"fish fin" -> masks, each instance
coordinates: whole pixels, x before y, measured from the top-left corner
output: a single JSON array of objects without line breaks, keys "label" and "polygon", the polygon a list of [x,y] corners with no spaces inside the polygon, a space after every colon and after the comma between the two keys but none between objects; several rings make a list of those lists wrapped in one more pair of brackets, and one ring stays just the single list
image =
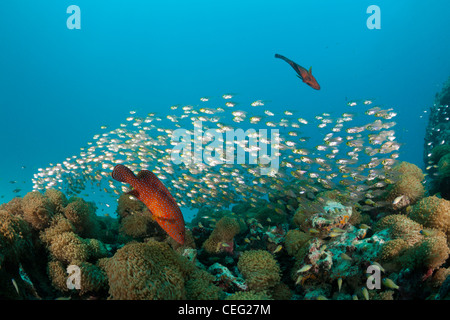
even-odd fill
[{"label": "fish fin", "polygon": [[302,80],[303,80],[303,76],[302,78],[301,76],[297,74],[297,77]]},{"label": "fish fin", "polygon": [[126,193],[127,194],[132,196],[138,199],[140,199],[140,195],[138,190],[136,189],[134,189]]},{"label": "fish fin", "polygon": [[311,74],[312,74],[312,65],[309,69],[308,73]]}]

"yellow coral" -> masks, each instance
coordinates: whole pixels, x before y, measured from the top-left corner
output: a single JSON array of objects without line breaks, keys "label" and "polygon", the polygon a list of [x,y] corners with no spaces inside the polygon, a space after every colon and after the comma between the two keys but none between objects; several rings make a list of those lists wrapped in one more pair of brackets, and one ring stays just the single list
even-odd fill
[{"label": "yellow coral", "polygon": [[271,254],[264,250],[252,250],[248,251],[244,251],[240,257],[237,265],[239,270],[244,277],[250,290],[260,291],[268,289],[273,287],[279,283],[281,278],[281,272],[277,262]]},{"label": "yellow coral", "polygon": [[22,198],[16,197],[7,203],[1,204],[0,205],[0,210],[4,210],[9,212],[10,214],[15,216],[19,216],[23,217],[22,200]]},{"label": "yellow coral", "polygon": [[414,221],[403,215],[390,215],[381,219],[374,229],[379,231],[387,228],[390,236],[393,240],[387,242],[382,249],[380,259],[391,262],[398,267],[407,265],[412,268],[424,267],[428,269],[435,269],[442,265],[448,257],[450,251],[447,245],[447,240],[446,236],[443,232],[436,229],[424,229],[422,225]]},{"label": "yellow coral", "polygon": [[225,246],[232,246],[234,236],[239,233],[240,229],[239,222],[235,219],[228,216],[225,216],[218,221],[215,228],[208,239],[203,243],[203,247],[207,252],[211,253],[215,253],[219,252],[223,248],[222,244],[225,244]]},{"label": "yellow coral", "polygon": [[424,267],[433,270],[439,267],[446,261],[449,256],[450,251],[447,245],[447,240],[446,236],[443,232],[435,230],[433,233],[425,237],[423,237],[422,241],[407,250],[400,260],[404,265],[408,265],[412,268],[417,267]]},{"label": "yellow coral", "polygon": [[51,243],[52,239],[56,236],[65,232],[72,232],[75,230],[73,226],[68,219],[66,219],[62,214],[61,216],[60,214],[55,216],[51,219],[50,226],[42,231],[41,230],[40,236],[41,240],[46,243],[49,244]]}]

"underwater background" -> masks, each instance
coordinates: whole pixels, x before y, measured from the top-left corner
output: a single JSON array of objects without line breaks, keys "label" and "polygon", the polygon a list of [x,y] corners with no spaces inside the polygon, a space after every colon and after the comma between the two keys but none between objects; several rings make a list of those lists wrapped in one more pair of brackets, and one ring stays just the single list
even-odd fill
[{"label": "underwater background", "polygon": [[[406,0],[386,1],[215,1],[75,1],[0,1],[0,146],[3,151],[0,160],[0,203],[8,203],[15,197],[23,197],[37,185],[32,180],[41,168],[51,167],[80,152],[94,136],[121,126],[132,111],[141,116],[153,113],[163,118],[173,112],[170,107],[175,105],[201,107],[201,97],[208,97],[208,107],[223,107],[228,112],[224,95],[229,94],[237,108],[246,105],[249,118],[253,111],[247,108],[255,101],[264,101],[264,107],[276,114],[289,110],[312,123],[318,115],[328,114],[335,120],[348,111],[360,118],[374,104],[385,110],[392,108],[395,113],[395,141],[401,145],[396,160],[407,162],[424,171],[430,164],[424,162],[424,146],[430,111],[450,74],[449,2],[434,0],[430,2]],[[294,218],[301,204],[297,200],[292,204],[282,196],[283,206],[289,205],[284,223],[291,223],[290,227],[265,222],[278,219],[264,214],[264,221],[247,221],[246,229],[261,229],[259,236],[272,232],[275,245],[264,249],[262,245],[246,248],[261,250],[259,260],[283,250],[285,255],[296,257],[295,267],[301,274],[311,272],[317,266],[313,263],[301,263],[297,250],[285,242],[288,229],[302,229],[304,225]],[[96,203],[96,216],[125,217],[117,207],[119,193],[105,192],[103,186],[71,195],[64,188],[67,198],[74,195]],[[187,200],[181,207],[186,223],[194,219],[193,236],[201,247],[223,216],[218,213],[207,213],[214,223],[209,224],[199,218],[198,208],[208,209],[208,200],[192,207]],[[274,58],[275,52],[284,55],[307,69],[312,65],[312,72],[322,88],[317,91],[304,84],[286,63]],[[333,197],[333,203],[324,202],[321,206],[338,213],[340,224],[327,227],[327,237],[332,228],[343,228],[347,223],[345,212],[351,204]],[[66,10],[71,4],[81,8],[81,29],[68,29],[66,22],[70,15]],[[381,29],[369,29],[367,7],[377,5],[381,10]],[[209,253],[234,254],[239,251],[232,240],[219,241],[216,248],[205,250]],[[31,226],[39,231],[43,244],[52,247],[50,227],[45,223]],[[101,250],[109,252],[76,259],[91,263],[99,257],[110,256],[121,248],[117,243]],[[312,142],[310,149],[319,144],[322,134],[315,124],[304,133]],[[164,242],[152,241],[146,248],[131,244],[138,251],[159,252]],[[123,296],[113,284],[108,292],[115,299],[151,297],[147,295]],[[285,281],[290,288],[315,277],[311,275],[299,280],[297,276]],[[401,193],[391,192],[388,201],[406,202]],[[417,242],[408,235],[402,250],[411,250]],[[345,262],[348,254],[340,251],[349,244],[342,240],[336,250]],[[421,267],[434,272],[446,259]],[[82,238],[95,238],[92,233],[77,229],[75,233]],[[231,268],[237,264],[222,256],[216,260]],[[54,261],[66,265],[72,260],[53,254]],[[225,289],[230,295],[241,288],[236,282]],[[424,194],[400,207],[388,210],[405,210]],[[312,229],[323,237],[323,230],[310,224],[302,233]],[[251,243],[250,235],[241,235],[241,246]],[[271,288],[281,280],[270,279],[263,289]],[[222,224],[238,230],[236,223],[225,220]],[[340,271],[332,270],[332,280],[341,279]],[[377,212],[371,214],[372,223],[381,220]],[[155,298],[180,298],[171,296],[173,288],[169,288],[167,295]],[[181,264],[179,277],[190,272]],[[371,205],[369,200],[357,198],[363,206]],[[365,228],[350,231],[358,237]],[[198,223],[208,231],[194,231]],[[36,288],[40,294],[52,291],[45,288]],[[400,265],[413,258],[403,255]],[[412,229],[420,233],[424,227],[414,225]],[[28,275],[34,284],[40,275]],[[244,217],[245,209],[232,211]],[[273,269],[277,269],[272,258],[267,258]],[[140,234],[134,238],[142,241],[147,237]],[[105,268],[109,275],[114,272],[111,266]],[[323,291],[310,297],[327,296]],[[397,222],[384,222],[389,228]],[[304,245],[303,234],[296,234]],[[361,224],[371,225],[367,217]],[[404,293],[403,298],[418,297]],[[109,296],[100,290],[100,298]],[[304,291],[294,293],[304,298]],[[258,283],[252,287],[259,293]],[[243,278],[252,278],[241,271]],[[398,265],[392,272],[400,273]],[[82,294],[94,295],[91,290]],[[133,208],[139,213],[144,208]],[[316,218],[308,216],[309,223]],[[319,252],[324,245],[317,244]],[[402,237],[390,235],[395,240]],[[199,297],[191,293],[190,298]]]}]

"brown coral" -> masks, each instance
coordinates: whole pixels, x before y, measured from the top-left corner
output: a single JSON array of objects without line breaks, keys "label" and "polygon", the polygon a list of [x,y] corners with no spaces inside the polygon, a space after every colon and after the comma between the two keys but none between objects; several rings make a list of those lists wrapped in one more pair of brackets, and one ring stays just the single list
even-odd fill
[{"label": "brown coral", "polygon": [[109,291],[111,299],[130,300],[155,299],[182,299],[186,297],[183,268],[180,263],[179,258],[173,250],[171,250],[167,243],[161,243],[154,241],[150,241],[146,243],[129,243],[117,251],[114,256],[106,261],[102,261],[108,277],[110,287]]},{"label": "brown coral", "polygon": [[139,214],[128,215],[124,217],[121,221],[120,232],[126,235],[130,236],[134,238],[143,238],[148,236],[148,224],[153,221],[152,217],[148,214],[149,215],[144,215],[139,213]]},{"label": "brown coral", "polygon": [[52,260],[48,262],[47,270],[49,278],[54,288],[60,291],[64,292],[68,291],[67,283],[67,279],[68,275],[64,266],[62,262],[57,260]]},{"label": "brown coral", "polygon": [[186,299],[193,300],[217,300],[221,298],[224,292],[218,287],[213,284],[215,278],[210,274],[206,271],[201,269],[196,269],[190,273],[185,285],[186,293]]},{"label": "brown coral", "polygon": [[420,232],[423,228],[423,226],[416,222],[403,215],[397,214],[393,215],[389,215],[383,218],[377,223],[375,227],[375,231],[379,231],[385,229],[389,229],[389,233],[392,239],[401,239],[405,241],[409,247],[418,242],[423,238]]},{"label": "brown coral", "polygon": [[225,216],[218,221],[215,228],[208,239],[204,242],[203,247],[207,252],[211,253],[215,253],[223,251],[231,251],[234,245],[233,240],[234,236],[239,233],[240,229],[239,222],[235,219],[228,216]]},{"label": "brown coral", "polygon": [[72,232],[63,232],[65,233],[58,234],[53,237],[48,247],[51,254],[54,258],[66,264],[70,264],[74,261],[87,261],[89,254],[89,249],[87,244],[79,236]]},{"label": "brown coral", "polygon": [[132,197],[128,194],[124,193],[125,194],[121,194],[118,200],[117,212],[119,216],[123,218],[129,215],[135,214],[136,213],[141,212],[144,210],[145,206],[141,201],[139,201]]},{"label": "brown coral", "polygon": [[[409,248],[401,258],[401,263],[410,266],[411,268],[418,267],[423,267],[427,269],[433,270],[443,265],[449,256],[450,251],[447,245],[447,240],[446,236],[443,232],[435,230],[433,233],[425,237],[413,247]],[[430,230],[427,231],[431,233]]]},{"label": "brown coral", "polygon": [[295,256],[300,248],[304,246],[311,237],[311,236],[301,231],[294,229],[293,230],[289,230],[286,235],[285,242],[285,247],[287,251],[288,255]]},{"label": "brown coral", "polygon": [[69,203],[64,209],[64,214],[67,219],[72,223],[75,228],[76,233],[81,235],[90,237],[95,235],[97,230],[95,210],[95,205],[91,203],[85,201],[81,198],[75,197],[71,198]]},{"label": "brown coral", "polygon": [[237,265],[239,270],[244,277],[250,290],[261,291],[271,288],[278,284],[281,278],[281,272],[277,262],[271,254],[264,250],[251,250],[249,251],[244,251],[240,257]]},{"label": "brown coral", "polygon": [[432,197],[427,197],[418,202],[413,208],[409,215],[410,218],[424,225],[425,227],[438,229],[447,234],[447,238],[450,234],[450,201],[436,197],[437,196],[430,196]]},{"label": "brown coral", "polygon": [[450,251],[447,245],[447,239],[444,233],[436,229],[424,229],[422,225],[414,221],[403,215],[389,215],[380,220],[374,228],[379,231],[384,229],[388,230],[390,236],[393,240],[387,242],[382,248],[379,258],[385,261],[388,261],[394,265],[394,268],[399,268],[406,265],[412,268],[424,268],[433,270],[442,265],[448,257]]},{"label": "brown coral", "polygon": [[47,198],[52,204],[53,205],[55,214],[62,213],[64,208],[68,203],[68,201],[66,197],[61,191],[54,189],[48,189],[45,191],[45,195]]},{"label": "brown coral", "polygon": [[397,197],[403,196],[404,200],[392,206],[396,210],[411,204],[413,204],[424,196],[425,190],[422,184],[424,177],[422,170],[415,165],[407,162],[401,162],[395,166],[388,172],[388,177],[395,182],[389,185],[384,199],[391,204]]},{"label": "brown coral", "polygon": [[22,200],[22,207],[24,219],[31,224],[34,229],[40,230],[47,227],[54,213],[54,205],[43,195],[37,191],[27,193]]},{"label": "brown coral", "polygon": [[30,247],[31,243],[31,239],[29,237],[30,232],[30,228],[28,224],[20,217],[12,215],[7,211],[0,210],[0,268],[3,259],[11,259],[18,260],[20,256],[24,254],[25,250]]}]

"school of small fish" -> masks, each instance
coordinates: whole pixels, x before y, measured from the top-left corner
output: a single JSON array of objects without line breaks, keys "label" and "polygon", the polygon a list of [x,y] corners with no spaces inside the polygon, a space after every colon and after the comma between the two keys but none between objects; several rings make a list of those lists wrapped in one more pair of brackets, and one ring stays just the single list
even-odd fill
[{"label": "school of small fish", "polygon": [[[339,190],[356,201],[365,200],[368,206],[375,205],[369,201],[388,184],[393,182],[385,177],[385,170],[393,166],[398,158],[400,145],[397,141],[393,127],[397,124],[391,120],[397,115],[392,109],[384,109],[380,106],[373,106],[373,100],[351,101],[346,104],[350,111],[341,114],[323,113],[309,119],[301,116],[299,111],[281,110],[276,107],[269,109],[269,102],[257,99],[246,106],[237,102],[234,94],[225,94],[220,98],[202,97],[197,105],[172,106],[159,114],[151,113],[140,117],[134,109],[118,128],[110,129],[106,125],[102,125],[99,132],[81,149],[79,154],[71,156],[60,162],[38,169],[32,180],[34,190],[58,188],[69,196],[80,194],[90,185],[117,200],[119,193],[131,191],[110,177],[115,165],[124,164],[133,171],[151,170],[168,189],[180,207],[200,208],[205,205],[218,208],[226,208],[240,200],[255,205],[273,190],[293,196],[325,189]],[[177,143],[172,140],[176,129],[184,129],[191,133],[190,144],[199,146],[201,152],[214,152],[217,141],[208,133],[210,129],[223,135],[222,144],[226,147],[232,146],[235,154],[242,150],[246,151],[246,159],[251,154],[270,149],[272,142],[277,144],[276,153],[265,156],[271,159],[278,156],[280,168],[263,175],[259,169],[267,167],[267,163],[227,163],[208,165],[205,161],[175,164],[171,155]],[[226,139],[226,131],[240,129],[254,129],[250,134],[259,141],[259,145],[251,145],[248,139],[244,141]],[[262,134],[263,130],[279,129],[276,142],[272,136]],[[186,158],[192,157],[192,152],[185,152],[182,156]],[[194,134],[202,129],[200,137]],[[194,127],[200,122],[201,128]]]}]

